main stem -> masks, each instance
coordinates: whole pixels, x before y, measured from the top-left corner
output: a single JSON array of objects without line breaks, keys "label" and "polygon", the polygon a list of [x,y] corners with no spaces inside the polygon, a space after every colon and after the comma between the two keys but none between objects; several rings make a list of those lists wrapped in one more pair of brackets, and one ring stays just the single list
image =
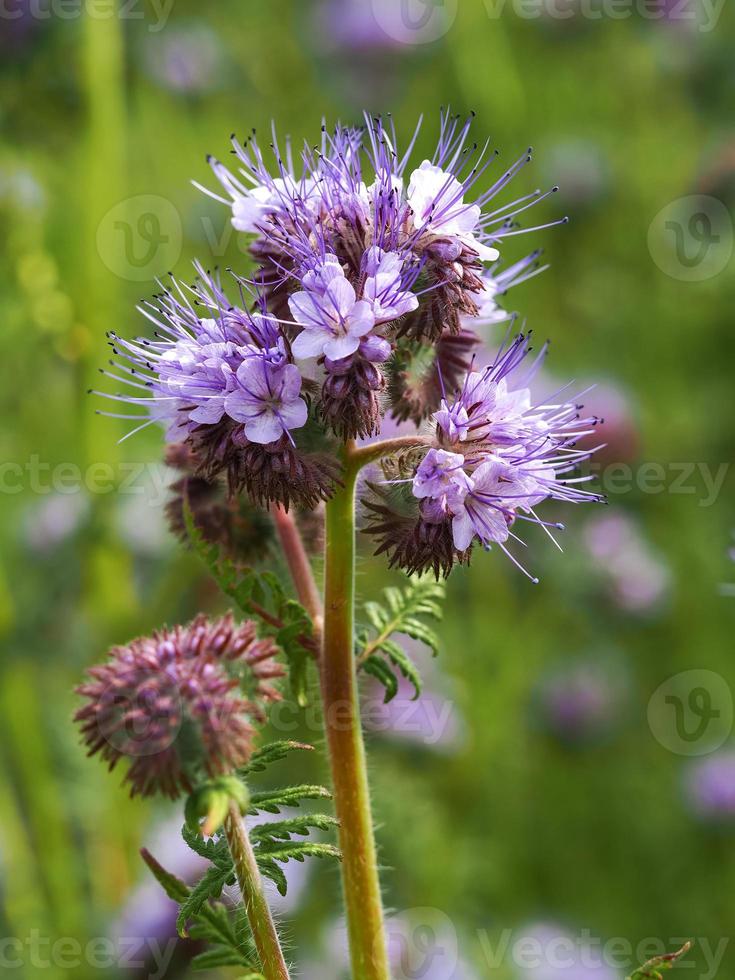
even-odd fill
[{"label": "main stem", "polygon": [[370,802],[365,752],[361,726],[354,652],[355,484],[359,466],[350,461],[348,445],[344,484],[326,506],[326,537],[323,647],[320,667],[323,704],[342,859],[342,871],[353,980],[390,980]]},{"label": "main stem", "polygon": [[289,980],[288,969],[282,953],[278,936],[269,907],[263,892],[262,881],[250,841],[239,810],[235,803],[231,803],[224,824],[224,828],[249,923],[261,964],[264,977],[268,980]]}]

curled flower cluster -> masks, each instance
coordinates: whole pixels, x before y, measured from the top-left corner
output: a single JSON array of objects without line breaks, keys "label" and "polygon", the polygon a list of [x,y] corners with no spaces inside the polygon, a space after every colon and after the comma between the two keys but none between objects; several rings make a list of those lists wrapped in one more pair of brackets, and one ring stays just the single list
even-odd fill
[{"label": "curled flower cluster", "polygon": [[538,518],[535,508],[548,498],[569,502],[604,499],[579,485],[588,478],[566,476],[594,451],[574,448],[577,440],[592,433],[600,420],[580,415],[580,405],[553,397],[534,404],[528,384],[543,360],[545,347],[522,378],[517,374],[530,350],[529,338],[521,334],[484,371],[471,371],[455,395],[443,398],[439,410],[433,414],[435,429],[430,448],[422,455],[412,478],[399,478],[391,482],[410,486],[409,507],[390,509],[389,494],[375,487],[379,500],[367,502],[372,514],[366,530],[380,538],[379,550],[387,552],[393,562],[419,572],[429,567],[447,574],[455,562],[465,560],[475,541],[487,547],[496,544],[519,564],[505,546],[515,536],[514,526],[519,519],[541,525],[551,537],[551,529],[562,529],[562,524],[551,524]]},{"label": "curled flower cluster", "polygon": [[76,692],[87,700],[75,716],[91,755],[98,753],[113,769],[123,757],[131,763],[125,778],[133,795],[147,796],[157,793],[173,798],[192,790],[199,779],[230,772],[247,761],[252,751],[253,721],[263,721],[263,705],[280,698],[275,682],[285,671],[274,659],[277,649],[271,640],[258,640],[254,622],[234,623],[230,615],[211,623],[202,614],[188,625],[165,629],[112,650],[106,664],[89,668],[87,681]]},{"label": "curled flower cluster", "polygon": [[504,545],[517,518],[535,520],[534,507],[544,498],[589,499],[560,478],[583,456],[570,450],[571,440],[593,425],[568,404],[533,406],[525,387],[509,388],[507,379],[527,351],[523,336],[484,373],[472,368],[479,339],[472,326],[513,319],[499,304],[501,294],[540,271],[537,251],[502,269],[498,263],[501,243],[522,232],[515,219],[557,188],[498,205],[495,200],[531,158],[528,151],[493,181],[486,179],[497,155],[470,140],[471,121],[444,113],[433,158],[412,162],[420,129],[401,153],[392,122],[366,115],[364,127],[323,129],[317,146],[306,144],[299,156],[272,133],[273,162],[269,165],[254,134],[244,142],[232,137],[237,172],[208,158],[225,195],[200,188],[230,209],[233,228],[247,235],[255,271],[248,277],[232,273],[240,296],[237,306],[229,300],[218,277],[197,266],[198,279],[192,286],[173,281],[141,310],[155,326],[155,338],[126,341],[113,334],[114,369],[104,372],[133,391],[109,396],[147,410],[139,427],[163,421],[172,441],[186,443],[195,476],[211,483],[224,477],[230,494],[246,493],[253,503],[314,509],[333,494],[341,478],[341,444],[377,437],[385,416],[422,427],[431,419],[435,434],[429,451],[413,459],[414,471],[392,475],[412,485],[416,515],[408,508],[397,518],[384,485],[367,505],[375,516],[367,530],[379,536],[379,547],[409,571],[431,566],[438,573],[467,558],[473,542]]}]

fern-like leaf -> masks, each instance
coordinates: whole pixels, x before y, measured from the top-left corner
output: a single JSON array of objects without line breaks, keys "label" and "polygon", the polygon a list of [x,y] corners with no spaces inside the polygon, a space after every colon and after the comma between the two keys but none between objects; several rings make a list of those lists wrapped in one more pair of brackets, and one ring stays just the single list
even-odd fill
[{"label": "fern-like leaf", "polygon": [[414,663],[393,637],[400,633],[426,645],[436,656],[439,649],[439,640],[433,628],[426,620],[437,622],[441,620],[443,612],[442,605],[445,595],[444,584],[427,577],[413,579],[405,588],[390,587],[383,590],[383,603],[369,602],[364,604],[363,611],[369,624],[358,629],[356,653],[358,668],[375,677],[385,688],[385,700],[390,701],[398,692],[397,671],[413,685],[416,699],[420,694],[422,685],[420,675]]},{"label": "fern-like leaf", "polygon": [[248,763],[237,771],[239,775],[244,778],[254,773],[262,772],[272,764],[286,758],[290,752],[302,750],[307,751],[313,751],[313,746],[308,744],[289,740],[284,740],[270,743],[254,751]]},{"label": "fern-like leaf", "polygon": [[253,971],[256,958],[249,935],[241,937],[234,925],[231,914],[220,902],[210,902],[212,896],[221,892],[220,880],[224,883],[227,876],[220,868],[212,866],[197,887],[192,889],[177,877],[164,869],[148,851],[143,849],[141,853],[145,863],[162,886],[167,895],[182,907],[176,924],[181,936],[212,944],[212,948],[195,958],[195,969],[208,969],[216,965],[236,966],[247,971]]},{"label": "fern-like leaf", "polygon": [[316,785],[302,785],[258,792],[251,795],[249,813],[255,813],[262,811],[277,813],[284,807],[296,807],[304,800],[331,799],[331,794],[326,788]]},{"label": "fern-like leaf", "polygon": [[188,937],[187,927],[189,920],[200,914],[204,906],[211,899],[218,899],[221,895],[224,886],[232,875],[232,871],[224,871],[219,867],[211,865],[200,880],[194,887],[180,907],[176,922],[177,931],[181,937]]},{"label": "fern-like leaf", "polygon": [[289,840],[294,836],[306,836],[314,829],[325,831],[333,829],[338,823],[335,817],[324,814],[306,814],[295,817],[254,826],[250,830],[250,837],[253,842],[260,841],[280,840],[285,841]]}]

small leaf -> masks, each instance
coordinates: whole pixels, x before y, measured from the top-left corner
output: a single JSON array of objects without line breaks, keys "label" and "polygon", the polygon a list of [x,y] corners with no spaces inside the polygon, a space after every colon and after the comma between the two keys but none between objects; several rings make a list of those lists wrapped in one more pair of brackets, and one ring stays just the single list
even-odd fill
[{"label": "small leaf", "polygon": [[421,679],[418,670],[405,650],[393,639],[394,635],[402,634],[424,644],[437,656],[440,640],[425,619],[439,621],[442,617],[442,603],[445,593],[443,584],[426,577],[418,577],[403,589],[389,587],[383,590],[383,604],[372,602],[365,603],[363,611],[371,626],[358,627],[356,649],[358,667],[376,678],[386,688],[385,701],[390,701],[398,693],[398,680],[394,668],[410,681],[418,698],[421,691]]},{"label": "small leaf", "polygon": [[191,962],[192,969],[196,971],[201,971],[226,967],[238,967],[251,968],[253,964],[244,959],[237,952],[223,946],[204,951],[193,958]]},{"label": "small leaf", "polygon": [[295,741],[285,740],[270,743],[253,752],[249,762],[238,771],[240,775],[244,777],[250,774],[263,771],[272,764],[285,758],[290,752],[300,750],[313,751],[313,746]]},{"label": "small leaf", "polygon": [[253,842],[272,839],[289,840],[292,835],[308,835],[312,829],[327,831],[339,824],[335,817],[324,814],[309,814],[283,820],[256,825],[250,829],[250,837]]},{"label": "small leaf", "polygon": [[191,892],[186,884],[174,875],[164,869],[150,853],[147,849],[142,848],[140,852],[142,857],[146,864],[163,888],[167,896],[174,901],[178,903],[185,902]]},{"label": "small leaf", "polygon": [[261,843],[256,850],[256,860],[263,858],[284,863],[290,860],[303,861],[306,857],[333,858],[341,860],[341,853],[336,846],[324,843],[306,842],[289,842],[287,843],[272,843],[268,845]]},{"label": "small leaf", "polygon": [[398,681],[394,673],[382,658],[374,655],[363,662],[362,667],[364,672],[373,676],[385,687],[384,703],[388,703],[398,694]]},{"label": "small leaf", "polygon": [[251,804],[250,813],[255,813],[259,811],[278,813],[282,807],[291,807],[298,806],[301,800],[327,799],[331,798],[330,792],[322,786],[302,785],[301,786],[287,787],[280,789],[263,791],[251,794]]},{"label": "small leaf", "polygon": [[662,980],[661,970],[670,970],[676,965],[677,961],[687,954],[692,946],[692,942],[687,942],[677,952],[654,957],[642,966],[637,969],[627,980]]},{"label": "small leaf", "polygon": [[229,875],[214,865],[207,869],[202,878],[192,890],[186,900],[181,904],[176,922],[177,931],[182,938],[188,936],[187,927],[188,920],[197,915],[210,898],[219,898]]}]

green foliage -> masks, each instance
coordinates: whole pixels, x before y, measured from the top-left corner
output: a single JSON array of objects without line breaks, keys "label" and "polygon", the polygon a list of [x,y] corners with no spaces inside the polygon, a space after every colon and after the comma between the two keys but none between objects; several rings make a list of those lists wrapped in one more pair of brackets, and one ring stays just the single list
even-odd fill
[{"label": "green foliage", "polygon": [[246,765],[239,770],[240,776],[244,778],[250,774],[264,771],[269,765],[285,758],[289,752],[298,750],[313,751],[313,746],[308,744],[289,740],[283,740],[270,743],[255,751]]},{"label": "green foliage", "polygon": [[[185,818],[187,826],[192,830],[197,832],[201,831],[207,835],[211,835],[222,825],[231,802],[236,802],[242,814],[246,812],[249,806],[249,795],[246,784],[235,776],[220,776],[206,782],[194,790],[187,799],[185,807]],[[204,824],[200,829],[200,823],[204,819]]]},{"label": "green foliage", "polygon": [[[187,820],[182,829],[182,837],[191,850],[210,863],[207,871],[194,887],[190,888],[162,868],[146,851],[143,856],[149,867],[171,898],[179,904],[177,927],[180,935],[202,939],[215,945],[196,958],[197,969],[212,969],[222,966],[253,966],[241,951],[243,942],[250,942],[245,918],[240,926],[219,901],[223,888],[237,881],[227,839],[224,835],[209,837],[202,836],[199,825],[203,807],[190,803],[201,799],[201,790],[192,794],[187,810]],[[275,821],[257,823],[248,830],[256,861],[261,874],[273,881],[282,896],[287,893],[287,879],[281,866],[290,860],[303,861],[308,857],[340,859],[339,850],[333,844],[299,839],[308,836],[312,830],[332,831],[338,822],[332,815],[318,813],[305,813]],[[312,749],[309,745],[291,741],[278,741],[262,747],[239,773],[240,780],[233,776],[206,784],[203,789],[218,796],[226,793],[228,803],[233,799],[253,816],[261,812],[279,813],[282,807],[296,807],[305,800],[330,799],[330,793],[322,786],[302,785],[269,790],[250,794],[242,779],[253,772],[262,772],[269,765],[286,757],[291,751]],[[211,830],[215,829],[210,818],[212,810],[220,814],[216,799],[213,806],[204,806]],[[235,781],[239,788],[232,788]]]},{"label": "green foliage", "polygon": [[185,883],[163,868],[147,850],[143,849],[141,853],[146,864],[169,897],[180,905],[177,928],[181,936],[211,944],[211,948],[197,955],[192,962],[193,969],[204,970],[224,966],[235,966],[249,971],[246,976],[258,977],[252,945],[241,914],[230,912],[222,903],[215,901],[221,894],[222,888],[232,876],[231,861],[229,873],[222,870],[222,862],[212,865],[194,889],[190,889]]},{"label": "green foliage", "polygon": [[432,627],[426,623],[425,618],[438,623],[442,617],[442,603],[445,597],[445,585],[428,577],[417,577],[403,588],[389,587],[383,590],[384,604],[369,602],[364,604],[363,611],[370,624],[357,629],[357,656],[359,668],[378,679],[386,689],[385,700],[390,701],[398,692],[397,670],[414,685],[415,699],[420,695],[422,684],[420,675],[414,663],[393,637],[398,634],[406,635],[428,646],[436,657],[439,649],[439,640]]},{"label": "green foliage", "polygon": [[303,707],[307,702],[307,668],[314,651],[312,623],[306,611],[300,603],[287,595],[277,576],[271,570],[260,571],[238,564],[224,556],[216,544],[208,542],[197,527],[190,506],[184,502],[184,521],[193,548],[207,567],[220,588],[244,614],[259,619],[263,633],[272,637],[282,650],[288,664],[291,689],[296,702]]},{"label": "green foliage", "polygon": [[688,953],[692,946],[692,942],[687,942],[683,947],[676,952],[655,957],[648,961],[636,970],[627,980],[662,980],[661,970],[671,970],[681,958]]}]

